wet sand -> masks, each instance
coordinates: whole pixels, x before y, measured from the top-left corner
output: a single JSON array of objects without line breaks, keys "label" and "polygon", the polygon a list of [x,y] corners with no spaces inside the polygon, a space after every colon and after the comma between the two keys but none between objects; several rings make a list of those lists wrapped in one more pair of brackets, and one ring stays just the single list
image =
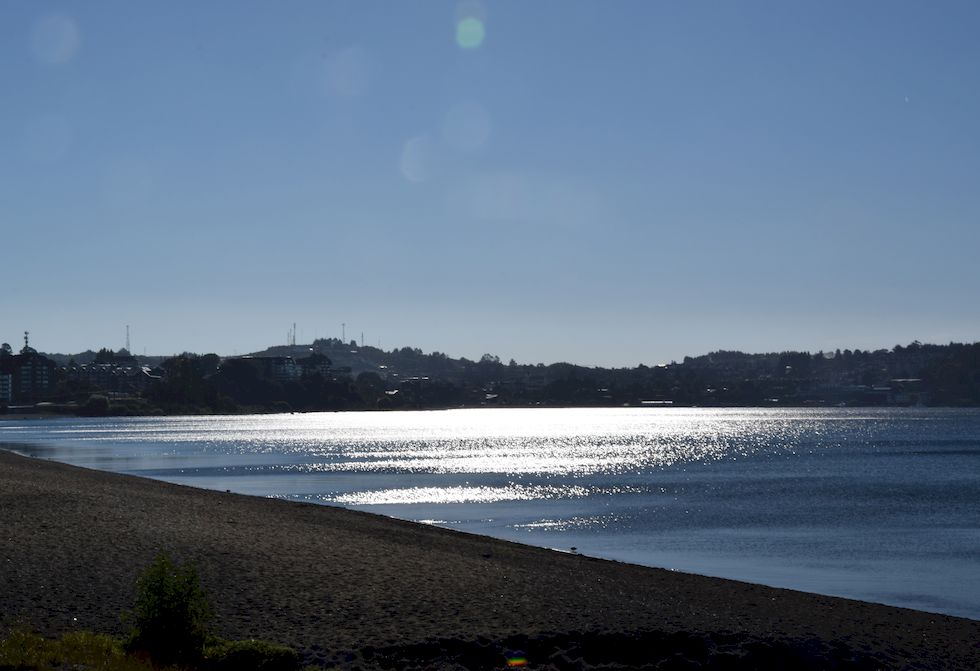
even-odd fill
[{"label": "wet sand", "polygon": [[120,613],[132,605],[136,577],[161,550],[197,566],[217,614],[216,633],[233,638],[262,638],[290,645],[303,652],[306,663],[347,668],[503,668],[508,657],[525,657],[529,668],[602,668],[697,669],[747,668],[980,669],[980,621],[673,572],[567,554],[342,509],[207,491],[0,453],[0,626],[26,624],[52,636],[75,627],[121,633]]}]

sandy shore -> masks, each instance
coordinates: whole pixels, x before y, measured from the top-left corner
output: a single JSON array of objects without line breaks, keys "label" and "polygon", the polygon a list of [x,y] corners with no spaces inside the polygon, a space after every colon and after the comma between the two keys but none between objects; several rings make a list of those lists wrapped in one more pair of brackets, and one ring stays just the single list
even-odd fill
[{"label": "sandy shore", "polygon": [[119,614],[131,605],[136,577],[160,550],[196,564],[218,614],[217,630],[224,636],[265,638],[297,647],[310,663],[349,668],[502,668],[508,655],[526,657],[531,668],[881,668],[980,669],[980,622],[575,556],[340,509],[206,491],[24,458],[0,451],[0,619],[5,627],[24,622],[50,635],[77,627],[120,633]]}]

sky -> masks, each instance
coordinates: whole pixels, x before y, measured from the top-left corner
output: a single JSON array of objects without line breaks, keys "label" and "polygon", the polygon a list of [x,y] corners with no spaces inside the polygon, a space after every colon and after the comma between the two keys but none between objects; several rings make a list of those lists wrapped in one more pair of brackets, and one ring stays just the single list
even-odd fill
[{"label": "sky", "polygon": [[408,346],[476,359],[486,352],[527,364],[561,361],[604,366],[653,365],[722,349],[752,352],[890,348],[897,344],[980,341],[980,2],[830,1],[814,2],[519,1],[413,2],[329,1],[276,3],[239,1],[196,3],[0,3],[0,340],[20,348],[25,329],[39,351],[70,352],[125,345],[127,324],[134,353],[243,353],[285,343],[294,322],[298,342],[344,335],[384,349]]}]

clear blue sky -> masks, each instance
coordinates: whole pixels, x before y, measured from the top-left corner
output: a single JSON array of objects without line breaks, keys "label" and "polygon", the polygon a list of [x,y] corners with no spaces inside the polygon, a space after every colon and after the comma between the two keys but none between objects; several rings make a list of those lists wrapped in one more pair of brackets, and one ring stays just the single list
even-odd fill
[{"label": "clear blue sky", "polygon": [[38,350],[64,352],[123,346],[128,323],[135,353],[244,352],[283,342],[294,321],[301,341],[342,334],[387,348],[408,345],[474,359],[487,352],[529,363],[653,364],[722,348],[749,351],[890,347],[901,342],[980,341],[980,2],[589,2],[491,2],[169,2],[3,3],[0,16],[0,339],[17,347],[26,328]]}]

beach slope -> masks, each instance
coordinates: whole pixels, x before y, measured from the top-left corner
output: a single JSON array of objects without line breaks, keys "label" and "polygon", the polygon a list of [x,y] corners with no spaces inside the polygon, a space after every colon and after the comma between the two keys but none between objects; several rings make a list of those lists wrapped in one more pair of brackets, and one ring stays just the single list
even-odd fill
[{"label": "beach slope", "polygon": [[354,668],[500,668],[508,657],[526,659],[530,668],[905,668],[980,669],[980,621],[777,589],[560,553],[343,509],[213,492],[31,459],[0,451],[0,625],[26,624],[49,635],[75,628],[121,633],[120,613],[132,605],[136,577],[161,550],[196,565],[217,613],[216,631],[226,637],[267,639],[296,647],[310,664]]}]

